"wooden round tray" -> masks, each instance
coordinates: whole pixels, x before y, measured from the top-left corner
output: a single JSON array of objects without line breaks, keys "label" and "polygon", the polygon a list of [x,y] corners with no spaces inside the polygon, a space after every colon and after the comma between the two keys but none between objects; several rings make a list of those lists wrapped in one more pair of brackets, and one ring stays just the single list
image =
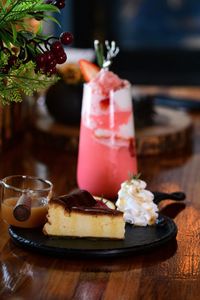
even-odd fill
[{"label": "wooden round tray", "polygon": [[[136,130],[136,135],[137,155],[156,155],[166,153],[170,153],[185,148],[191,141],[192,123],[190,118],[187,113],[168,108],[156,106],[155,108],[154,125],[139,129]],[[33,123],[33,127],[37,132],[38,140],[45,143],[49,141],[54,146],[58,145],[64,147],[68,150],[77,150],[79,135],[79,126],[69,126],[57,123],[47,114],[42,114],[35,119]]]},{"label": "wooden round tray", "polygon": [[143,128],[136,131],[136,135],[137,153],[140,155],[156,155],[166,153],[171,153],[182,149],[186,147],[191,144],[192,128],[192,123],[191,119],[187,113],[168,108],[161,107],[157,106],[155,108],[154,125]]}]

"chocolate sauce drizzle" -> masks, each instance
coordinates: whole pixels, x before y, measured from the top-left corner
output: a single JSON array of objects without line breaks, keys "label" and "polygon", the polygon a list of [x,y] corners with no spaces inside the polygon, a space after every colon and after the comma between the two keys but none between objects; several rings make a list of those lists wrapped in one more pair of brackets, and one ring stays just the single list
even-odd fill
[{"label": "chocolate sauce drizzle", "polygon": [[63,206],[66,210],[70,212],[73,210],[84,212],[94,213],[99,214],[97,213],[111,214],[116,215],[121,214],[121,212],[109,208],[106,204],[101,201],[95,199],[88,191],[84,190],[77,190],[69,194],[57,197],[55,197],[50,200],[50,204],[53,203],[58,203],[58,204]]}]

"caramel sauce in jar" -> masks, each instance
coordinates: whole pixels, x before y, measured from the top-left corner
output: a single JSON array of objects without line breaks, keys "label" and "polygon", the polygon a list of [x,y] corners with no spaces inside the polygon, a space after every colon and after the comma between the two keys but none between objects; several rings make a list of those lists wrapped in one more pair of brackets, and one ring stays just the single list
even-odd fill
[{"label": "caramel sauce in jar", "polygon": [[16,220],[13,214],[13,210],[19,198],[15,197],[10,197],[12,198],[5,199],[1,205],[1,211],[2,219],[7,223],[14,226],[26,228],[34,228],[39,227],[45,224],[46,220],[47,210],[48,206],[48,202],[47,198],[41,198],[35,199],[32,203],[31,210],[31,214],[28,220],[24,221],[20,221]]}]

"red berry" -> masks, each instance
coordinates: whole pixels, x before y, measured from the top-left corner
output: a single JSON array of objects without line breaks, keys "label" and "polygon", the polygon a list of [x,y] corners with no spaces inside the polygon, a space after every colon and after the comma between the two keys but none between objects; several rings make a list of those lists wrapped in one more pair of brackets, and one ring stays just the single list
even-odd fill
[{"label": "red berry", "polygon": [[38,68],[41,69],[45,67],[46,63],[46,54],[44,53],[40,54],[36,57],[36,63]]},{"label": "red berry", "polygon": [[57,57],[57,62],[58,64],[62,64],[67,60],[67,56],[65,52],[61,55],[62,56]]},{"label": "red berry", "polygon": [[48,75],[52,75],[57,73],[57,71],[56,67],[51,67],[46,69],[46,74]]},{"label": "red berry", "polygon": [[54,59],[50,62],[49,61],[49,65],[48,63],[49,68],[55,67],[57,63],[57,61],[58,60]]},{"label": "red berry", "polygon": [[60,9],[63,9],[65,6],[65,1],[63,0],[58,0],[53,4]]},{"label": "red berry", "polygon": [[59,58],[65,56],[66,55],[64,49],[59,50],[61,51],[57,51],[57,53],[54,53],[54,58],[57,62],[58,64],[58,60],[61,59]]},{"label": "red berry", "polygon": [[1,73],[7,74],[9,72],[10,68],[7,64],[6,66],[2,67],[0,70]]},{"label": "red berry", "polygon": [[53,53],[54,52],[48,51],[45,53],[46,59],[46,63],[50,63],[55,57]]},{"label": "red berry", "polygon": [[63,47],[60,41],[55,41],[57,42],[52,43],[51,47],[51,51],[56,54],[57,54],[58,51],[62,51],[63,49]]},{"label": "red berry", "polygon": [[63,45],[68,45],[72,43],[73,41],[73,35],[69,32],[63,32],[62,34],[61,32],[60,39],[60,40]]},{"label": "red berry", "polygon": [[15,65],[17,61],[17,56],[13,55],[11,55],[8,60],[8,65],[11,67]]}]

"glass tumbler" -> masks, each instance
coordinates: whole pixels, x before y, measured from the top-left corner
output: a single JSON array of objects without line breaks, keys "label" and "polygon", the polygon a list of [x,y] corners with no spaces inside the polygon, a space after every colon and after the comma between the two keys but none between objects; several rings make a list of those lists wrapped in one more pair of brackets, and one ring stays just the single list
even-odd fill
[{"label": "glass tumbler", "polygon": [[103,98],[98,92],[94,92],[89,83],[84,85],[82,107],[79,144],[78,162],[77,171],[77,181],[79,188],[87,190],[95,196],[102,196],[111,199],[115,199],[120,188],[122,182],[128,179],[132,175],[137,174],[137,161],[135,147],[135,136],[133,110],[130,83],[118,90],[111,90],[108,97]]}]

